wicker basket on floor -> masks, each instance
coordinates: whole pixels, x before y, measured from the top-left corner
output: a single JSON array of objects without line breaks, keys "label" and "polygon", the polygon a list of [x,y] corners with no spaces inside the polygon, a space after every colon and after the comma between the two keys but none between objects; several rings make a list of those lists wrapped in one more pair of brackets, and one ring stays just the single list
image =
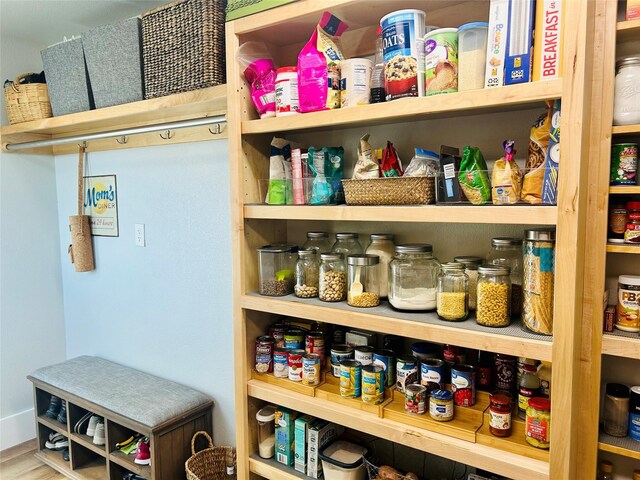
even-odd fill
[{"label": "wicker basket on floor", "polygon": [[26,73],[16,78],[11,85],[8,85],[4,90],[6,104],[7,116],[10,124],[15,124],[52,117],[52,111],[46,83],[37,83],[21,84],[20,81],[33,73]]},{"label": "wicker basket on floor", "polygon": [[435,203],[435,177],[398,177],[396,178],[381,178],[357,180],[342,180],[347,205],[419,205]]},{"label": "wicker basket on floor", "polygon": [[146,12],[142,17],[142,31],[145,95],[147,99],[219,85],[226,83],[225,68],[225,0],[179,0]]},{"label": "wicker basket on floor", "polygon": [[[236,469],[236,452],[235,448],[228,446],[214,446],[212,439],[205,431],[200,431],[193,435],[191,443],[191,448],[192,456],[185,462],[186,480],[225,480],[227,477],[226,469],[228,465]],[[208,441],[209,447],[197,452],[195,450],[195,444],[196,438],[202,434]]]}]

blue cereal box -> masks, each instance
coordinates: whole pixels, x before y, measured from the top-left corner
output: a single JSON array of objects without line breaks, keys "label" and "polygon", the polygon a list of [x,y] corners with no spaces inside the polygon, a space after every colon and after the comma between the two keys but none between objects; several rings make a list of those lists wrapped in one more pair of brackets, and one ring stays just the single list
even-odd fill
[{"label": "blue cereal box", "polygon": [[308,429],[314,418],[309,415],[305,415],[295,420],[294,437],[294,466],[296,471],[306,474],[307,456],[307,443]]},{"label": "blue cereal box", "polygon": [[285,465],[290,466],[294,466],[294,424],[297,413],[283,407],[278,407],[275,413],[275,453],[276,461]]},{"label": "blue cereal box", "polygon": [[510,0],[509,5],[509,19],[507,33],[507,45],[505,59],[505,72],[504,85],[523,83],[531,81],[531,71],[533,40],[533,33],[535,14],[535,0]]},{"label": "blue cereal box", "polygon": [[548,148],[548,152],[545,162],[545,168],[542,195],[542,204],[553,205],[557,205],[557,193],[560,153],[560,130],[561,108],[561,100],[554,100],[551,120],[550,133]]}]

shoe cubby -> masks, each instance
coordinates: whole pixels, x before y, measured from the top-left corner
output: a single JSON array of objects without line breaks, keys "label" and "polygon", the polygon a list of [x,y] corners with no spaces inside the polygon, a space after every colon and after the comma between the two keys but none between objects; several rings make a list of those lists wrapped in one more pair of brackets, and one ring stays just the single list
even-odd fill
[{"label": "shoe cubby", "polygon": [[[82,406],[70,402],[67,406],[69,419],[69,428],[70,438],[74,441],[95,452],[102,456],[106,456],[106,444],[100,445],[94,443],[94,436],[87,435],[87,429],[91,416],[95,415],[94,412]],[[83,420],[87,416],[89,417],[80,425],[79,432],[76,432],[76,425]]]},{"label": "shoe cubby", "polygon": [[[151,478],[151,465],[142,465],[135,463],[135,450],[130,454],[125,454],[116,448],[116,444],[123,442],[137,434],[149,435],[144,432],[138,432],[116,422],[108,422],[108,434],[109,460],[130,472],[135,473],[146,478]],[[150,449],[153,456],[153,450],[154,446],[151,442]],[[122,475],[117,479],[122,480]]]},{"label": "shoe cubby", "polygon": [[[40,388],[36,388],[34,393],[35,407],[38,422],[45,425],[49,428],[65,435],[67,434],[67,425],[55,419],[50,418],[45,415],[50,405],[52,394]],[[67,416],[68,414],[68,408],[67,410]]]},{"label": "shoe cubby", "polygon": [[71,468],[79,477],[93,480],[102,480],[107,479],[106,460],[104,456],[82,444],[72,440],[70,441],[71,455]]},{"label": "shoe cubby", "polygon": [[[111,461],[109,465],[109,480],[122,480],[126,478],[125,475],[130,474],[137,474],[133,471],[118,463]],[[143,478],[148,479],[151,477],[149,476],[143,476]],[[142,475],[138,472],[137,475]]]}]

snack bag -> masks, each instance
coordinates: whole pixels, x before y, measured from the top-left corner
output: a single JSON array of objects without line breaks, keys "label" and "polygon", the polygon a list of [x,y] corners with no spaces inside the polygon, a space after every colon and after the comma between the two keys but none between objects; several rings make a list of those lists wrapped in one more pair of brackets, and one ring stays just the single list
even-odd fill
[{"label": "snack bag", "polygon": [[272,205],[280,205],[293,204],[293,188],[291,158],[291,146],[288,140],[280,138],[274,137],[271,143],[270,152],[269,182],[266,203]]},{"label": "snack bag", "polygon": [[522,191],[522,199],[531,204],[540,204],[542,201],[542,194],[545,171],[545,163],[548,152],[552,115],[552,105],[548,103],[548,108],[547,112],[541,115],[537,120],[531,129],[529,143],[527,161],[526,159],[524,181]]},{"label": "snack bag", "polygon": [[491,184],[488,175],[488,170],[487,165],[478,147],[465,146],[463,150],[463,154],[460,165],[460,170],[458,174],[458,179],[462,190],[468,200],[475,205],[481,205],[486,203],[491,200]]},{"label": "snack bag", "polygon": [[265,46],[257,42],[248,42],[241,45],[238,51],[238,61],[244,70],[243,75],[250,85],[250,93],[253,104],[261,118],[271,117],[275,116],[275,89],[276,71],[272,60]]},{"label": "snack bag", "polygon": [[340,61],[344,59],[339,44],[339,38],[348,28],[347,24],[343,22],[329,12],[325,12],[307,44],[302,49],[298,57],[298,88],[300,111],[301,113],[330,109],[340,108]]},{"label": "snack bag", "polygon": [[503,142],[503,147],[505,151],[505,156],[496,161],[493,169],[491,182],[492,184],[492,194],[493,204],[499,205],[506,204],[515,204],[520,200],[522,180],[523,176],[521,171],[514,158],[516,152],[515,147],[515,142],[512,140],[507,140]]},{"label": "snack bag", "polygon": [[392,143],[389,140],[386,147],[383,152],[381,164],[380,169],[383,177],[399,177],[403,175],[403,169],[396,149],[394,148]]},{"label": "snack bag", "polygon": [[358,159],[354,169],[352,179],[362,179],[379,178],[379,165],[372,147],[368,141],[370,134],[365,134],[360,140],[357,152]]},{"label": "snack bag", "polygon": [[344,176],[344,149],[341,147],[324,147],[320,149],[310,147],[308,152],[309,156],[309,165],[314,175],[310,204],[315,205],[344,203],[344,194],[341,182]]},{"label": "snack bag", "polygon": [[439,156],[434,152],[415,147],[415,154],[411,161],[404,172],[404,177],[435,177],[439,169]]}]

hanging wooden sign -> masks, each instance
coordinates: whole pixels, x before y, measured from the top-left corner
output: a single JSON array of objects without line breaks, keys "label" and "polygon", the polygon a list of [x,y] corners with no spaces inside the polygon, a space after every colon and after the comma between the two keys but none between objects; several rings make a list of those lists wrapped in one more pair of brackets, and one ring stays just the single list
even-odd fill
[{"label": "hanging wooden sign", "polygon": [[117,198],[116,175],[108,175],[106,176],[88,176],[84,177],[84,190],[85,194],[84,203],[84,214],[90,216],[91,230],[92,235],[97,236],[106,236],[119,237],[118,219]]}]

